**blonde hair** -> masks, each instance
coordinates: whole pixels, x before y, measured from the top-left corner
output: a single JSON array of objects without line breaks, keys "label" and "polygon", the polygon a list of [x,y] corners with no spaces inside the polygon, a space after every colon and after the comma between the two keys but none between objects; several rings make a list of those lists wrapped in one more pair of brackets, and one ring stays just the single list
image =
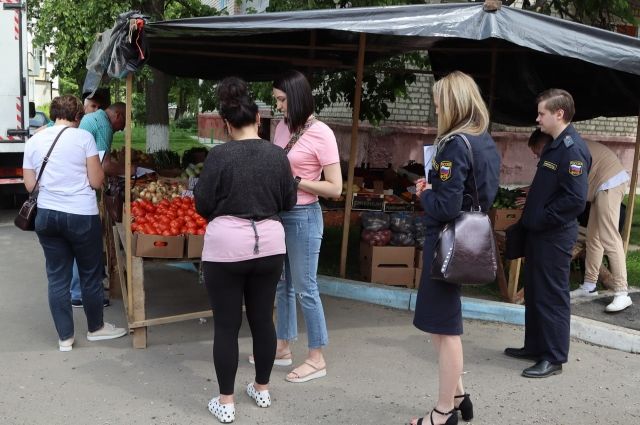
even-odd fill
[{"label": "blonde hair", "polygon": [[468,75],[459,71],[454,71],[436,82],[433,87],[434,101],[438,103],[437,127],[437,143],[455,133],[466,133],[478,136],[487,130],[489,123],[489,114],[478,87],[474,80]]}]

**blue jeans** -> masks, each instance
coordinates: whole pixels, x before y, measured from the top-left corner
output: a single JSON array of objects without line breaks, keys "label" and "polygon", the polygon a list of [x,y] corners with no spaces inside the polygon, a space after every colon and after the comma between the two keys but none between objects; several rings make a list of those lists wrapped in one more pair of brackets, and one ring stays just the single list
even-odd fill
[{"label": "blue jeans", "polygon": [[74,257],[77,261],[84,309],[87,320],[89,332],[98,331],[103,325],[103,295],[102,282],[103,268],[101,222],[98,215],[79,215],[39,208],[35,222],[35,230],[44,251],[48,281],[48,290],[49,306],[60,341],[74,336],[73,314],[69,294]]},{"label": "blue jeans", "polygon": [[276,328],[277,338],[289,341],[297,339],[296,295],[300,303],[308,333],[308,347],[312,349],[319,348],[328,344],[328,335],[323,308],[319,293],[317,281],[317,267],[323,232],[323,226],[322,213],[318,202],[308,205],[298,205],[292,210],[280,214],[284,226],[287,251],[285,259],[285,280],[281,280],[278,284],[276,294],[277,319]]},{"label": "blue jeans", "polygon": [[80,283],[79,273],[77,263],[74,259],[72,271],[72,275],[70,291],[71,299],[74,300],[81,300],[82,298]]}]

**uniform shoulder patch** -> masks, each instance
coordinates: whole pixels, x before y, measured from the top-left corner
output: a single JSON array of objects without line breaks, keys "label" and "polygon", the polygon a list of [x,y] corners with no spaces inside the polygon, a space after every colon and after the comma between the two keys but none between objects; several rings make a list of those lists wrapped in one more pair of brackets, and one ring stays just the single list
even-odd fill
[{"label": "uniform shoulder patch", "polygon": [[576,161],[570,161],[569,168],[569,173],[573,176],[580,176],[583,172],[583,163],[584,162],[575,160]]},{"label": "uniform shoulder patch", "polygon": [[441,180],[444,181],[448,180],[451,176],[453,163],[451,162],[453,161],[440,161],[439,166],[439,175]]},{"label": "uniform shoulder patch", "polygon": [[550,169],[556,171],[557,169],[557,164],[553,163],[554,162],[547,161],[545,160],[542,165],[542,166]]},{"label": "uniform shoulder patch", "polygon": [[564,137],[563,142],[564,144],[567,148],[573,145],[574,143],[574,142],[571,136],[568,135]]}]

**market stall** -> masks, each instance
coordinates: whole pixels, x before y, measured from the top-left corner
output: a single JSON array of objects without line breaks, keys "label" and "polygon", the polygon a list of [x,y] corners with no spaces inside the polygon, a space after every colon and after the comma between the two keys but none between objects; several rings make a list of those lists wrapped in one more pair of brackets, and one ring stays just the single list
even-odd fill
[{"label": "market stall", "polygon": [[[535,117],[535,96],[548,87],[562,87],[572,93],[579,104],[576,121],[602,116],[636,116],[640,110],[640,40],[543,15],[501,6],[499,1],[488,0],[483,4],[445,4],[375,8],[362,8],[183,19],[146,24],[130,41],[144,39],[149,65],[170,74],[184,77],[218,79],[228,75],[237,75],[251,81],[271,80],[286,69],[293,68],[319,73],[335,70],[356,70],[355,87],[346,199],[352,199],[364,65],[403,52],[428,51],[435,78],[457,68],[474,76],[486,98],[494,122],[515,125],[533,125]],[[132,270],[130,182],[128,177],[124,227],[127,270]],[[97,87],[103,75],[108,73],[110,49],[98,66],[92,66],[84,90],[90,92]],[[352,202],[346,202],[341,257],[340,274],[344,276]],[[130,164],[130,128],[132,75],[127,80],[127,113],[126,162]],[[631,186],[636,187],[640,142],[639,124]],[[127,273],[128,311],[133,307],[131,273]],[[627,242],[631,220],[628,216],[625,237]],[[633,211],[634,198],[630,197],[629,214]],[[546,34],[542,38],[531,34]],[[128,71],[137,69],[135,63]]]}]

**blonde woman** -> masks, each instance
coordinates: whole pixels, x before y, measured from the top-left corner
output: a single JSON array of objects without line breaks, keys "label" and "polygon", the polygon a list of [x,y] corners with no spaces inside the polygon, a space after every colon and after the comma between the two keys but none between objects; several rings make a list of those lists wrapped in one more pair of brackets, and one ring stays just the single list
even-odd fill
[{"label": "blonde woman", "polygon": [[[439,233],[444,224],[455,218],[461,211],[470,209],[474,175],[481,207],[485,210],[491,206],[498,189],[500,158],[493,140],[487,131],[489,120],[488,112],[476,84],[472,78],[461,72],[455,71],[435,83],[433,90],[437,119],[437,149],[427,181],[418,181],[418,190],[427,222],[426,238],[423,253],[425,267],[417,297],[414,324],[417,328],[430,334],[438,356],[439,370],[439,392],[436,407],[424,418],[414,418],[410,424],[453,425],[458,423],[457,409],[461,411],[463,419],[469,421],[473,416],[473,407],[468,394],[464,392],[461,376],[463,368],[463,354],[461,336],[463,331],[460,295],[460,286],[430,279],[430,266]],[[472,148],[472,154],[468,149],[461,134],[467,138]]]}]

